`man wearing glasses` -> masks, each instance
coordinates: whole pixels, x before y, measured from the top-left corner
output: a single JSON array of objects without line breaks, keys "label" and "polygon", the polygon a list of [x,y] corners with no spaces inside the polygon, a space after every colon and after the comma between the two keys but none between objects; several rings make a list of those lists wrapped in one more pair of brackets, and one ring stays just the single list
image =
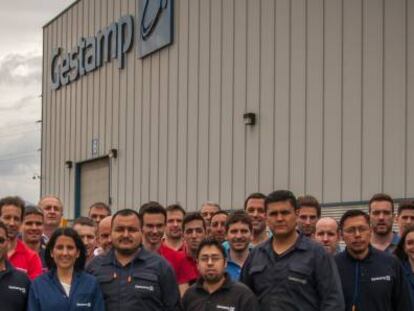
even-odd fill
[{"label": "man wearing glasses", "polygon": [[200,277],[196,283],[187,290],[183,298],[183,303],[184,311],[201,310],[226,310],[249,311],[259,311],[259,306],[255,296],[248,287],[241,283],[233,281],[225,271],[227,262],[224,249],[220,242],[213,238],[210,238],[202,241],[197,251],[197,266],[200,273]]},{"label": "man wearing glasses", "polygon": [[345,212],[340,221],[340,228],[343,239],[346,245],[346,250],[335,257],[338,268],[341,278],[346,307],[345,310],[354,311],[371,310],[380,311],[390,310],[397,311],[408,311],[413,310],[410,299],[409,289],[406,283],[400,266],[396,259],[387,253],[376,249],[370,245],[372,230],[370,226],[369,217],[366,213],[360,210],[350,210]]}]

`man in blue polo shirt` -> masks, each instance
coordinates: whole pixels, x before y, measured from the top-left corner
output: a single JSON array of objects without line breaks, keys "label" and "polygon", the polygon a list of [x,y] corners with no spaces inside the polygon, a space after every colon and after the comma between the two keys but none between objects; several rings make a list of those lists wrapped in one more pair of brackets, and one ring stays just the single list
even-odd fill
[{"label": "man in blue polo shirt", "polygon": [[227,264],[226,271],[233,281],[238,281],[240,278],[241,269],[249,254],[251,238],[252,236],[252,222],[249,216],[243,211],[235,211],[228,218],[225,226],[226,230],[226,238],[229,246],[227,250]]}]

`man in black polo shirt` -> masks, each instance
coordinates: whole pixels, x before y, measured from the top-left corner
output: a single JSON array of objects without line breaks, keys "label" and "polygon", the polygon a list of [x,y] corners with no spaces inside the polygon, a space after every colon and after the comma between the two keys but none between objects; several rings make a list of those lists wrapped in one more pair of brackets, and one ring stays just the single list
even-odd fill
[{"label": "man in black polo shirt", "polygon": [[112,219],[111,237],[112,241],[112,248],[107,254],[95,257],[87,267],[87,271],[96,276],[100,284],[104,296],[106,311],[130,311],[134,310],[147,311],[173,311],[180,310],[180,297],[176,280],[173,270],[164,258],[146,250],[142,245],[141,222],[139,215],[134,210],[124,209],[115,213]]},{"label": "man in black polo shirt", "polygon": [[0,221],[0,301],[1,305],[0,309],[3,311],[22,311],[26,310],[27,297],[30,284],[30,282],[26,274],[17,270],[11,265],[7,259],[8,240],[7,235],[7,229],[4,223]]},{"label": "man in black polo shirt", "polygon": [[371,234],[372,230],[369,221],[369,216],[364,212],[360,210],[348,210],[342,217],[340,221],[341,234],[346,245],[346,250],[335,257],[341,278],[346,307],[345,311],[412,311],[414,308],[411,303],[409,289],[404,277],[401,267],[396,258],[385,252],[376,249],[370,245]]},{"label": "man in black polo shirt", "polygon": [[253,248],[242,269],[241,276],[241,281],[250,287],[259,299],[261,311],[344,311],[344,303],[338,271],[333,258],[325,251],[321,245],[300,234],[296,231],[297,221],[297,200],[291,191],[279,190],[268,195],[265,200],[267,223],[273,234],[271,239]]},{"label": "man in black polo shirt", "polygon": [[259,310],[258,302],[255,296],[248,287],[241,283],[232,281],[229,276],[225,273],[226,263],[225,251],[221,244],[215,239],[209,238],[201,242],[197,252],[197,264],[200,274],[200,279],[187,290],[183,298],[184,311],[203,310],[207,311],[222,310],[253,311]]}]

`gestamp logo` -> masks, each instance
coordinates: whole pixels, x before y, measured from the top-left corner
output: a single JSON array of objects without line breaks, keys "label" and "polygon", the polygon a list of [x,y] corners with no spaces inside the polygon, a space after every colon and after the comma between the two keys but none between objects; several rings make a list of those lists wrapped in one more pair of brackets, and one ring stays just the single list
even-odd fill
[{"label": "gestamp logo", "polygon": [[70,51],[65,52],[63,48],[56,48],[52,50],[52,54],[50,70],[51,85],[52,89],[56,90],[63,86],[65,86],[87,74],[101,67],[116,58],[119,69],[123,69],[125,65],[125,54],[131,50],[135,37],[138,42],[137,52],[140,59],[172,43],[173,39],[173,0],[138,0],[136,16],[128,15],[121,16],[119,19],[103,29],[98,31],[95,36],[89,37],[81,37],[77,45]]},{"label": "gestamp logo", "polygon": [[173,37],[173,0],[139,0],[139,3],[137,16],[140,16],[139,20],[140,20],[138,40],[139,45],[138,48],[139,57],[142,58],[172,43]]}]

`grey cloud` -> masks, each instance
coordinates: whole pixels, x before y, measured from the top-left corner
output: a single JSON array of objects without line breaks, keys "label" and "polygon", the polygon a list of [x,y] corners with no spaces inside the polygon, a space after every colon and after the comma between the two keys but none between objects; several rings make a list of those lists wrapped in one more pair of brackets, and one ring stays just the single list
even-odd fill
[{"label": "grey cloud", "polygon": [[41,55],[25,54],[8,54],[0,60],[0,85],[19,85],[23,86],[31,83],[39,84],[41,80],[41,71],[42,57]]}]

